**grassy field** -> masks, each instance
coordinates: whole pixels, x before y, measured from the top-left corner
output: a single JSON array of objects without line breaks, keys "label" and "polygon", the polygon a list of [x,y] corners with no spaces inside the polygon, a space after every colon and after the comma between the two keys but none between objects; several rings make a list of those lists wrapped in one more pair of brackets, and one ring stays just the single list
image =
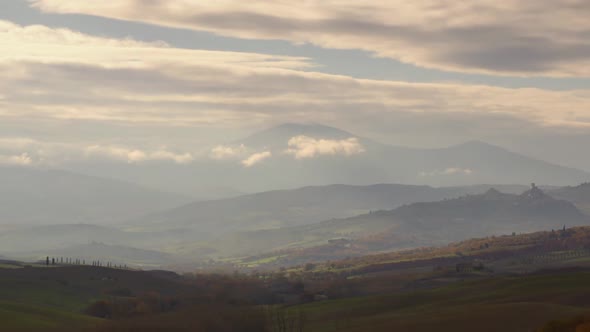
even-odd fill
[{"label": "grassy field", "polygon": [[132,271],[98,268],[88,266],[20,268],[11,265],[7,268],[0,268],[0,317],[1,327],[6,327],[11,329],[44,330],[58,329],[60,331],[67,329],[79,330],[85,327],[92,327],[103,322],[103,320],[84,315],[84,311],[94,302],[100,299],[110,298],[112,292],[124,290],[130,294],[137,295],[150,292],[174,295],[189,292],[189,287],[146,272]]},{"label": "grassy field", "polygon": [[[563,268],[526,274],[458,273],[451,271],[425,271],[413,274],[372,274],[357,278],[328,281],[321,287],[347,288],[359,283],[366,292],[369,287],[371,296],[350,296],[300,304],[280,306],[278,311],[301,320],[304,328],[286,331],[321,332],[401,331],[405,332],[456,331],[535,331],[551,320],[564,320],[590,313],[590,268]],[[261,293],[249,293],[247,283],[228,276],[210,276],[187,283],[185,279],[165,272],[142,272],[78,266],[53,268],[20,268],[0,269],[0,330],[55,331],[116,331],[127,326],[146,328],[158,326],[157,331],[167,331],[167,326],[193,326],[185,331],[275,332],[275,329],[261,330],[256,327],[264,317],[257,317],[262,307],[246,300]],[[157,298],[174,297],[191,299],[183,309],[161,312],[143,311],[143,314],[114,320],[93,318],[85,314],[87,307],[98,300],[113,299],[115,290],[128,292],[120,299],[136,297],[143,293],[158,293]],[[245,323],[254,327],[245,329]],[[257,292],[262,289],[249,288]]]},{"label": "grassy field", "polygon": [[306,331],[314,332],[345,331],[416,331],[532,331],[542,326],[549,320],[562,319],[590,312],[590,276],[590,272],[548,272],[546,273],[514,277],[496,277],[459,282],[451,285],[429,290],[424,290],[394,295],[363,297],[320,302],[293,307],[287,310],[303,310],[307,318]]},{"label": "grassy field", "polygon": [[96,327],[102,324],[102,320],[78,313],[62,310],[58,310],[44,306],[36,306],[28,304],[0,301],[0,322],[2,322],[2,331],[22,330],[33,331],[56,330],[62,330],[72,331],[88,329]]},{"label": "grassy field", "polygon": [[183,331],[212,332],[216,331],[263,332],[267,320],[261,306],[275,300],[260,280],[243,276],[203,275],[182,276],[166,271],[136,271],[86,266],[0,268],[0,331],[53,331],[57,332],[84,331],[92,332],[135,331]]}]

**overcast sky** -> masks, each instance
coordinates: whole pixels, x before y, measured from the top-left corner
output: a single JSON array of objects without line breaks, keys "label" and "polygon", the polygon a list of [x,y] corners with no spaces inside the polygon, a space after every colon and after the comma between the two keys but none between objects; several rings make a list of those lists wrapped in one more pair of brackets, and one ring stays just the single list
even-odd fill
[{"label": "overcast sky", "polygon": [[0,164],[57,165],[68,161],[87,158],[103,158],[129,162],[157,160],[173,163],[190,163],[211,155],[210,151],[245,135],[283,122],[312,122],[333,126],[387,143],[423,147],[445,146],[471,140],[482,140],[549,161],[590,170],[590,15],[590,0],[373,1],[339,0],[286,1],[282,0],[110,0],[0,0]]}]

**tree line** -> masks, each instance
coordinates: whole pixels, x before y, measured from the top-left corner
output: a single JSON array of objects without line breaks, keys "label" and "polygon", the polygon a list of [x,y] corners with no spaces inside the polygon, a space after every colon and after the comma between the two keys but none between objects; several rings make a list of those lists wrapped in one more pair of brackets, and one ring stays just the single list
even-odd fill
[{"label": "tree line", "polygon": [[118,269],[128,269],[127,264],[115,264],[108,261],[106,262],[98,260],[92,260],[87,263],[85,259],[66,257],[59,257],[59,258],[47,256],[45,260],[45,266],[54,266],[75,265],[86,266],[102,267]]}]

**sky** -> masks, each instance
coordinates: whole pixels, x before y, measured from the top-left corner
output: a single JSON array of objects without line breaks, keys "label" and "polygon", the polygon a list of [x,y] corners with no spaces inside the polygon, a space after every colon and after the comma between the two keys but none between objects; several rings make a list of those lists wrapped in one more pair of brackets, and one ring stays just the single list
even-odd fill
[{"label": "sky", "polygon": [[[0,164],[23,165],[48,165],[52,167],[79,160],[110,160],[124,163],[161,162],[187,164],[234,153],[226,144],[249,134],[285,122],[318,123],[336,127],[389,144],[418,147],[442,147],[477,139],[537,158],[590,171],[590,75],[590,2],[583,0],[483,0],[467,2],[440,0],[394,1],[312,0],[295,1],[183,0],[1,0],[0,9]],[[329,151],[362,151],[347,139],[340,142],[323,142]],[[252,167],[269,156],[260,150],[241,161],[244,167]],[[318,142],[313,137],[293,138],[293,146]]]}]

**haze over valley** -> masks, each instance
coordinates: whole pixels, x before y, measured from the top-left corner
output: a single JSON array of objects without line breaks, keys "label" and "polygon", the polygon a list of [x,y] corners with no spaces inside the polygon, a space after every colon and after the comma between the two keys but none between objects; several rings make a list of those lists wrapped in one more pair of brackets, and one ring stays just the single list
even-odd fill
[{"label": "haze over valley", "polygon": [[480,0],[465,2],[446,0],[310,0],[302,1],[106,0],[1,0],[0,5],[0,331],[61,332],[177,331],[182,332],[336,332],[393,331],[590,332],[590,8],[588,0]]}]

